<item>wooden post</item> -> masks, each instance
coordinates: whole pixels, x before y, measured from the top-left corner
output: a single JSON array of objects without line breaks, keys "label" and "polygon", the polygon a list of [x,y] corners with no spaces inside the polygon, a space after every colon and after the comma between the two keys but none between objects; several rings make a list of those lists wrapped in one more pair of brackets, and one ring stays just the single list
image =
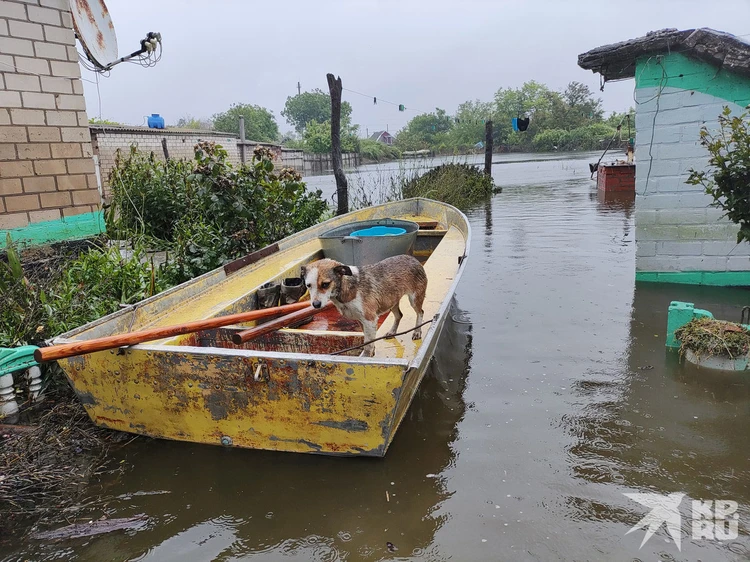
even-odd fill
[{"label": "wooden post", "polygon": [[168,149],[167,144],[167,140],[166,138],[162,138],[161,144],[162,142],[163,153],[166,161],[169,161],[170,158]]},{"label": "wooden post", "polygon": [[242,163],[244,164],[246,160],[245,153],[245,123],[244,116],[240,116],[239,120],[240,150],[240,158]]},{"label": "wooden post", "polygon": [[341,133],[340,128],[341,106],[342,82],[340,78],[334,78],[334,74],[328,73],[327,76],[331,99],[331,144],[332,164],[337,187],[338,215],[349,213],[348,196],[348,184],[343,169],[341,150]]},{"label": "wooden post", "polygon": [[491,120],[487,120],[485,127],[485,164],[484,171],[485,175],[491,176],[492,159],[493,147],[493,126]]}]

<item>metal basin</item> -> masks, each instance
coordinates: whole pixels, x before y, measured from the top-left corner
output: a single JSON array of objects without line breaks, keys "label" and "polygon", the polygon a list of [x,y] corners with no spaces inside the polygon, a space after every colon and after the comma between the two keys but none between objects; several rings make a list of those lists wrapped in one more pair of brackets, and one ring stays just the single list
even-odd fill
[{"label": "metal basin", "polygon": [[[412,254],[419,226],[416,222],[397,219],[380,219],[376,220],[357,221],[328,231],[319,236],[325,257],[350,265],[359,266],[374,264],[388,257],[404,254]],[[366,231],[356,235],[352,234],[358,231]]]}]

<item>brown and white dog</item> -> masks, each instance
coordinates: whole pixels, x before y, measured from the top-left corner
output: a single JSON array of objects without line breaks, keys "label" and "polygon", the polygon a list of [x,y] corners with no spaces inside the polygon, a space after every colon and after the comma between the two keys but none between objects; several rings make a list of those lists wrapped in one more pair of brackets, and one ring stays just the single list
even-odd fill
[{"label": "brown and white dog", "polygon": [[[423,305],[427,284],[427,278],[424,268],[416,258],[408,255],[400,255],[387,258],[375,264],[360,267],[350,266],[331,259],[322,259],[301,267],[301,276],[310,292],[311,305],[318,309],[331,301],[342,316],[359,321],[363,329],[365,341],[370,341],[376,337],[378,317],[389,311],[393,312],[395,322],[386,336],[391,338],[397,333],[399,324],[403,315],[399,307],[399,302],[404,295],[408,295],[409,301],[417,316],[415,325],[419,326],[423,320]],[[374,344],[367,344],[360,356],[374,356]],[[411,339],[421,339],[421,328],[415,328]]]}]

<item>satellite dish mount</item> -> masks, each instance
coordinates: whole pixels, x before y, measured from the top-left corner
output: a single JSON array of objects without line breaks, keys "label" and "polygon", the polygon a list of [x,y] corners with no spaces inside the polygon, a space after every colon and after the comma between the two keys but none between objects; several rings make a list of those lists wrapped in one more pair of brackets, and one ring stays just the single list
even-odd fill
[{"label": "satellite dish mount", "polygon": [[103,0],[69,0],[75,33],[84,51],[86,60],[81,57],[81,62],[90,70],[97,72],[106,72],[112,69],[115,65],[125,62],[137,63],[145,67],[153,66],[160,61],[162,48],[161,34],[157,32],[150,32],[141,40],[139,49],[123,57],[119,57],[118,52],[117,40],[112,20],[108,10]]}]

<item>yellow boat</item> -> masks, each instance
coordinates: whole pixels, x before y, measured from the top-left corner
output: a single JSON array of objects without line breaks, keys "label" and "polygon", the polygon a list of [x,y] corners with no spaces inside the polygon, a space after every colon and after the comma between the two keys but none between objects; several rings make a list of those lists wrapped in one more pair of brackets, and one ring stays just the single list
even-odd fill
[{"label": "yellow boat", "polygon": [[[423,338],[414,342],[410,333],[375,342],[375,357],[359,357],[360,349],[340,352],[364,342],[360,324],[340,317],[335,310],[318,315],[305,325],[281,329],[241,345],[232,344],[232,335],[256,324],[245,323],[118,349],[95,352],[58,361],[94,423],[107,428],[159,438],[245,448],[334,455],[384,456],[409,406],[435,349],[455,290],[469,254],[470,227],[466,216],[454,207],[428,199],[416,198],[375,206],[338,216],[291,236],[257,252],[113,314],[52,339],[54,345],[232,314],[254,308],[258,289],[265,284],[299,276],[302,265],[324,257],[322,234],[352,222],[392,219],[410,221],[420,225],[410,252],[422,262],[429,277],[423,317],[433,321],[422,328]],[[404,296],[401,330],[414,327],[415,315]],[[393,319],[383,316],[377,336],[385,335]]]}]

